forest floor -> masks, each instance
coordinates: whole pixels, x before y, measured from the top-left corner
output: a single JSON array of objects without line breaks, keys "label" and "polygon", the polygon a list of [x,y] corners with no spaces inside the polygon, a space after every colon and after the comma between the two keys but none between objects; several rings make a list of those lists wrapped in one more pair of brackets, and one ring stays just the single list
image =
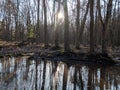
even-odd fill
[{"label": "forest floor", "polygon": [[83,46],[81,45],[79,50],[75,49],[72,49],[71,52],[64,52],[63,48],[56,49],[52,47],[50,47],[46,49],[43,46],[43,44],[37,44],[39,45],[34,44],[34,45],[31,44],[25,45],[21,43],[17,42],[6,42],[0,41],[0,58],[3,58],[5,56],[10,56],[8,57],[15,56],[29,56],[29,59],[36,59],[40,58],[46,60],[51,60],[60,61],[58,60],[65,61],[70,61],[75,62],[82,61],[95,63],[100,64],[113,64],[115,62],[120,63],[120,47],[110,48],[109,46],[108,50],[108,54],[104,54],[100,53],[101,49],[100,46],[95,49],[97,53],[92,54],[88,53],[89,49],[88,46]]}]

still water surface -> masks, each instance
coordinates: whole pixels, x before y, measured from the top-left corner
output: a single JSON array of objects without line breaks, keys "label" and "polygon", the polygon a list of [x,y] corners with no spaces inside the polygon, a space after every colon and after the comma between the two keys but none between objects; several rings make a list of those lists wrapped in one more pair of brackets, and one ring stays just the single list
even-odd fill
[{"label": "still water surface", "polygon": [[36,71],[36,64],[35,60],[27,60],[27,58],[26,57],[14,58],[15,57],[9,58],[5,57],[2,59],[0,59],[0,90],[120,90],[120,67],[119,65],[106,67],[98,67],[95,65],[88,65],[79,63],[77,64],[67,63],[63,62],[45,61],[41,60],[37,61],[37,74]]}]

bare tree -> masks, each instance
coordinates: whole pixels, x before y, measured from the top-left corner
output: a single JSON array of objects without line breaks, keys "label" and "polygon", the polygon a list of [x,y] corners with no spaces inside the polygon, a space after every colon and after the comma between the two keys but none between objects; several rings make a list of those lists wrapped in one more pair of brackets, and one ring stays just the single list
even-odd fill
[{"label": "bare tree", "polygon": [[46,0],[43,0],[43,4],[44,12],[44,37],[45,41],[44,39],[45,48],[49,47],[48,46],[48,36],[47,23],[47,13],[46,4]]},{"label": "bare tree", "polygon": [[55,31],[55,47],[58,48],[59,48],[59,16],[58,18],[60,11],[60,2],[58,2],[58,7],[56,16],[56,20]]},{"label": "bare tree", "polygon": [[18,36],[19,32],[18,25],[19,24],[18,21],[19,23],[18,17],[19,13],[18,15],[19,9],[19,3],[20,5],[19,0],[17,0],[17,4],[15,14],[15,30],[16,28],[15,33],[15,40],[18,41],[19,39],[19,34]]},{"label": "bare tree", "polygon": [[[89,1],[86,6],[86,10],[84,15],[83,18],[80,19],[80,15],[81,17],[83,16],[81,15],[80,14],[80,9],[83,9],[81,8],[80,7],[80,1],[77,1],[77,10],[76,23],[76,42],[75,46],[78,50],[79,49],[80,41],[81,41],[83,37],[82,36],[84,30],[85,24],[86,21],[89,8]],[[80,22],[81,19],[81,24]],[[82,7],[82,6],[81,5],[81,7]]]},{"label": "bare tree", "polygon": [[79,23],[80,14],[80,0],[77,0],[77,11],[76,24],[76,48],[79,49],[79,36],[80,32],[79,34],[80,29],[79,31],[80,27],[79,28],[80,22]]},{"label": "bare tree", "polygon": [[94,37],[93,33],[94,25],[94,10],[93,12],[94,8],[94,0],[90,0],[90,53],[94,53]]},{"label": "bare tree", "polygon": [[79,38],[81,41],[82,37],[82,36],[84,29],[87,17],[87,16],[89,9],[89,0],[86,7],[86,11],[82,20],[81,19],[80,31]]},{"label": "bare tree", "polygon": [[[38,5],[37,8],[37,32],[39,32],[40,28],[39,27],[40,21],[39,17],[41,16],[39,15],[40,9],[40,0],[37,0]],[[36,38],[37,38],[37,42],[41,41],[38,39],[40,39],[39,35],[40,37],[39,33],[37,33]]]},{"label": "bare tree", "polygon": [[99,16],[100,22],[101,20],[102,28],[102,53],[107,53],[107,45],[106,47],[107,39],[107,28],[109,20],[111,17],[112,8],[112,4],[113,0],[109,0],[107,5],[107,9],[106,14],[104,21],[103,20],[101,13],[100,2],[100,0],[98,0],[97,3],[98,10]]},{"label": "bare tree", "polygon": [[64,6],[64,47],[65,51],[70,51],[69,38],[69,24],[68,13],[67,0],[64,0],[63,4]]}]

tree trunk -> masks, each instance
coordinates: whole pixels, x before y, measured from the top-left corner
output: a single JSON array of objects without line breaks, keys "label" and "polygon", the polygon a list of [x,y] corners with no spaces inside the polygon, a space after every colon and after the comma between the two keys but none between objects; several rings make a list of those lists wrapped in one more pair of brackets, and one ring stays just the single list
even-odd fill
[{"label": "tree trunk", "polygon": [[37,0],[38,4],[37,9],[37,28],[36,32],[39,32],[39,33],[36,33],[36,37],[37,41],[35,42],[39,43],[40,41],[40,34],[39,36],[40,33],[39,29],[40,30],[39,26],[40,22],[39,24],[39,19],[40,15],[39,17],[40,7],[40,0]]},{"label": "tree trunk", "polygon": [[48,36],[47,23],[47,13],[46,4],[46,0],[43,0],[43,4],[44,12],[44,32],[45,30],[44,34],[44,38],[45,40],[44,39],[45,48],[49,47],[48,46]]},{"label": "tree trunk", "polygon": [[112,6],[112,1],[114,0],[109,0],[108,4],[107,5],[107,11],[104,24],[103,27],[103,37],[102,42],[103,40],[102,45],[102,53],[107,53],[107,40],[108,42],[107,33],[107,28],[110,17],[111,19]]},{"label": "tree trunk", "polygon": [[55,47],[58,48],[59,46],[59,24],[58,15],[60,12],[60,2],[58,2],[58,8],[57,12],[56,19],[55,32]]},{"label": "tree trunk", "polygon": [[18,17],[19,5],[19,0],[17,0],[17,11],[15,15],[15,40],[18,41],[19,39],[19,38],[18,31],[19,33],[18,28]]},{"label": "tree trunk", "polygon": [[67,0],[64,0],[64,4],[63,2],[64,6],[64,47],[65,51],[70,51],[69,38],[69,24],[68,13]]},{"label": "tree trunk", "polygon": [[105,18],[105,21],[103,21],[101,14],[100,1],[101,0],[98,0],[97,3],[98,10],[99,16],[102,26],[102,53],[107,53],[107,46],[106,45],[108,40],[107,36],[107,32],[106,34],[107,30],[108,22],[111,17],[112,7],[112,1],[114,0],[109,0],[108,4],[107,5],[107,10]]},{"label": "tree trunk", "polygon": [[93,33],[94,25],[94,13],[93,9],[94,5],[94,0],[90,0],[90,53],[94,53],[94,37]]},{"label": "tree trunk", "polygon": [[[118,41],[117,39],[118,45],[119,47],[120,45],[120,29],[119,31],[120,25],[120,2],[118,2],[118,16],[117,14],[118,18],[117,24],[118,23],[117,27],[118,31],[117,29],[118,35],[118,39],[117,37]],[[119,1],[120,0],[118,0],[118,1]]]},{"label": "tree trunk", "polygon": [[76,49],[79,49],[79,33],[80,35],[79,31],[80,27],[79,29],[79,24],[80,12],[80,0],[77,0],[77,11],[76,24]]},{"label": "tree trunk", "polygon": [[105,35],[106,27],[104,23],[103,25],[102,28],[103,26],[102,31],[102,53],[106,53],[107,52],[106,49],[106,44]]},{"label": "tree trunk", "polygon": [[80,42],[82,40],[82,36],[84,29],[85,24],[87,15],[88,14],[89,6],[89,0],[86,7],[86,11],[82,21],[81,22],[80,31],[79,38]]}]

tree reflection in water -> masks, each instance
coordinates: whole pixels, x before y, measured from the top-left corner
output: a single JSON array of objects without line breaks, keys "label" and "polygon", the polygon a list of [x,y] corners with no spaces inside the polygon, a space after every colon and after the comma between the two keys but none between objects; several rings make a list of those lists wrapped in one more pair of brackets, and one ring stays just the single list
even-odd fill
[{"label": "tree reflection in water", "polygon": [[[36,90],[34,89],[41,90],[120,90],[120,68],[119,68],[120,66],[102,67],[98,67],[94,65],[88,65],[77,63],[79,64],[74,64],[62,62],[47,61],[39,60],[37,62],[37,76],[36,73],[36,65],[35,60],[27,60],[26,57],[16,58],[12,57],[12,58],[3,57],[5,58],[0,59],[0,90]],[[36,80],[36,75],[37,77],[37,83]],[[36,86],[36,82],[37,84],[37,89]]]}]

